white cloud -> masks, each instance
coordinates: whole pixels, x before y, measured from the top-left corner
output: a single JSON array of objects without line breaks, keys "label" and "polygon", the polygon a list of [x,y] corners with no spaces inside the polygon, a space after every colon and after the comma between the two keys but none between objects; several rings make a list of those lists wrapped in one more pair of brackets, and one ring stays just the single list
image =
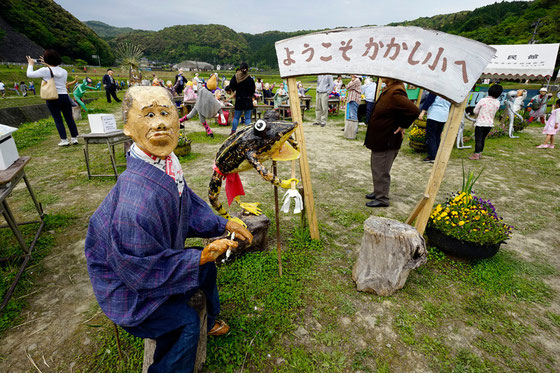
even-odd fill
[{"label": "white cloud", "polygon": [[487,5],[493,4],[496,0],[449,0],[445,1],[437,0],[359,0],[355,1],[341,0],[285,0],[278,2],[258,0],[247,0],[242,2],[223,0],[196,1],[188,0],[175,0],[155,2],[151,0],[137,0],[133,2],[118,0],[99,0],[87,2],[71,0],[56,0],[57,3],[82,21],[91,20],[101,21],[113,26],[141,29],[156,30],[179,24],[205,24],[212,23],[225,25],[239,32],[259,33],[272,30],[289,31],[344,27],[354,27],[366,25],[382,25],[393,22],[397,22],[473,9]]}]

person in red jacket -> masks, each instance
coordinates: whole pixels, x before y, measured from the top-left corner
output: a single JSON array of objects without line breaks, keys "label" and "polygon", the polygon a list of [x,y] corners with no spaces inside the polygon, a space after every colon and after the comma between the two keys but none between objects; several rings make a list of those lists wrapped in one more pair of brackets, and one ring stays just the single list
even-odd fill
[{"label": "person in red jacket", "polygon": [[371,150],[371,169],[374,188],[374,192],[367,194],[366,198],[372,200],[365,204],[369,207],[389,207],[390,174],[391,168],[401,146],[404,135],[404,130],[409,127],[419,115],[420,111],[408,97],[403,83],[399,80],[384,78],[386,86],[378,99],[371,116],[367,130],[364,145]]}]

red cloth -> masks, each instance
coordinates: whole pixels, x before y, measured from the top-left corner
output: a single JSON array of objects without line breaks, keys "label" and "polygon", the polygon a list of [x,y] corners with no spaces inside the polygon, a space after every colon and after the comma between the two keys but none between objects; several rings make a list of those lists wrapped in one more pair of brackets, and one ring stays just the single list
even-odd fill
[{"label": "red cloth", "polygon": [[232,173],[225,175],[218,169],[216,165],[213,165],[213,169],[226,180],[225,187],[228,204],[230,206],[236,196],[245,195],[242,183],[238,173]]},{"label": "red cloth", "polygon": [[222,122],[221,117],[222,116],[218,116],[218,120],[217,120],[219,125],[226,126],[228,125],[229,117],[229,111],[224,111],[223,113],[225,120],[226,121]]}]

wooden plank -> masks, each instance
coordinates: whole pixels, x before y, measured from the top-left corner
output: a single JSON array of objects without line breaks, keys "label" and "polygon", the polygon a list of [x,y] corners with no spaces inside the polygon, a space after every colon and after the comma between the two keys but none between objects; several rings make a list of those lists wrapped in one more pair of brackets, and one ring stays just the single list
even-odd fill
[{"label": "wooden plank", "polygon": [[421,88],[418,95],[416,103],[416,105],[419,109],[420,108],[422,95],[423,95],[424,90],[425,89]]},{"label": "wooden plank", "polygon": [[382,78],[380,77],[378,77],[377,84],[376,88],[375,101],[377,101],[381,93],[382,83]]},{"label": "wooden plank", "polygon": [[406,224],[412,224],[420,212],[424,207],[429,198],[429,195],[425,194],[422,198],[417,204],[413,211],[409,217],[406,222]]},{"label": "wooden plank", "polygon": [[461,104],[457,105],[453,104],[448,120],[444,128],[441,142],[426,188],[425,194],[429,196],[427,201],[422,209],[418,213],[415,226],[419,233],[423,234],[427,224],[436,197],[448,163],[449,158],[455,142],[467,101],[466,98]]},{"label": "wooden plank", "polygon": [[301,180],[304,190],[304,200],[307,219],[309,224],[310,234],[312,239],[319,239],[319,233],[312,188],[311,179],[308,162],[303,126],[301,109],[298,94],[296,80],[295,76],[287,79],[288,91],[290,99],[290,104],[292,115],[292,120],[298,123],[295,133],[296,139],[299,145],[300,157],[299,159]]}]

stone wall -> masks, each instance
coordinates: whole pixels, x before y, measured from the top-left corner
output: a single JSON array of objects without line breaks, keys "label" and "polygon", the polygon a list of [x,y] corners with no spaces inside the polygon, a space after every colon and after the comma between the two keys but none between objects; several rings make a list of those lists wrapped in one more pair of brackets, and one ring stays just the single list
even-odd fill
[{"label": "stone wall", "polygon": [[[32,122],[50,117],[50,113],[48,109],[46,104],[40,104],[36,105],[32,105],[17,107],[6,108],[0,109],[0,124],[2,124],[17,128],[23,123]],[[92,98],[83,100],[85,103],[95,100]]]}]

